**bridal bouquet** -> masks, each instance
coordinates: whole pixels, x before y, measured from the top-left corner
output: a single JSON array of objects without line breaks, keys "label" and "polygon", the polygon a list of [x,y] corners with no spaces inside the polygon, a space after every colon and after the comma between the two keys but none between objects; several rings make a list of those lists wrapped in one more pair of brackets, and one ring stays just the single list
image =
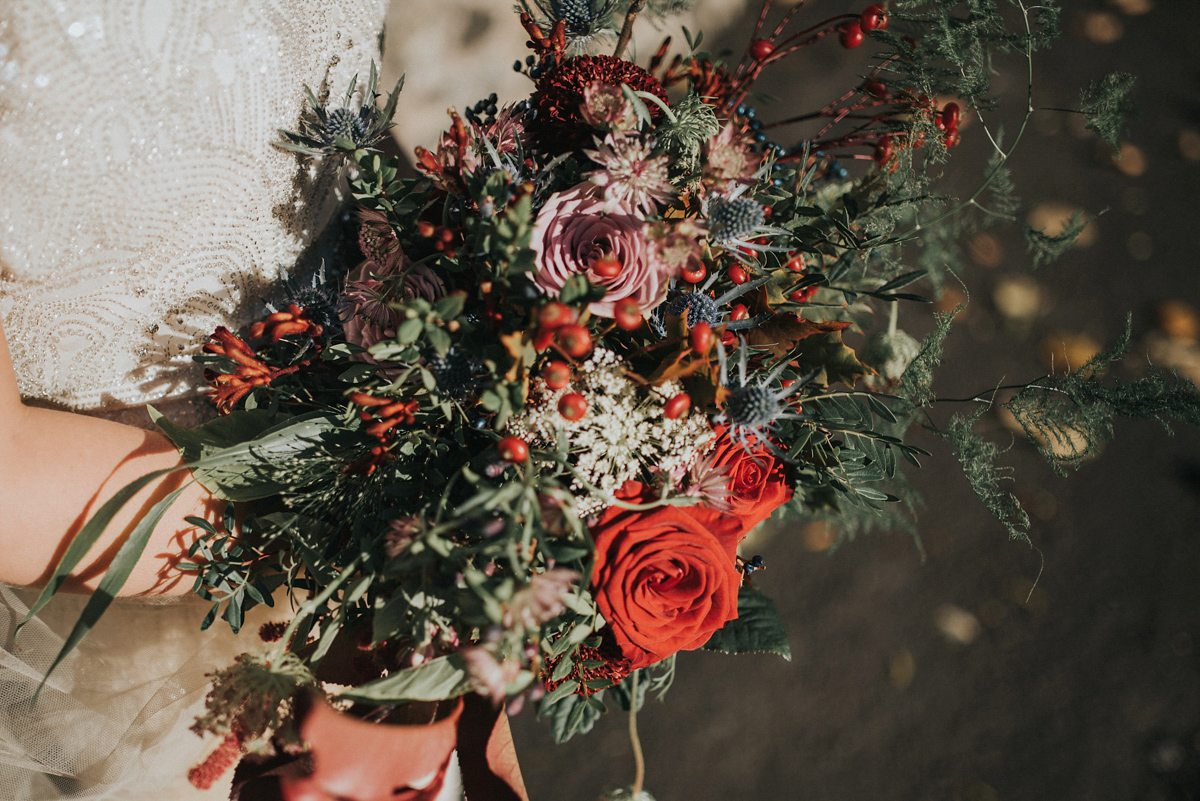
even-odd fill
[{"label": "bridal bouquet", "polygon": [[[202,484],[232,504],[223,528],[196,519],[205,533],[190,550],[197,594],[213,602],[205,627],[220,618],[238,630],[245,612],[285,587],[295,607],[288,623],[263,628],[264,647],[219,673],[198,731],[224,735],[233,753],[295,753],[303,747],[300,720],[314,697],[372,720],[401,705],[481,694],[510,708],[533,701],[560,740],[588,730],[611,702],[636,711],[649,692],[666,692],[681,650],[789,652],[778,611],[751,581],[765,560],[738,547],[751,529],[778,512],[837,519],[840,532],[901,525],[914,496],[902,473],[929,453],[904,441],[907,428],[938,400],[930,384],[953,314],[937,314],[934,333],[920,343],[897,327],[899,306],[928,302],[913,285],[937,292],[963,231],[1013,217],[1018,205],[1005,165],[1025,126],[1006,144],[989,122],[992,55],[1002,50],[1028,60],[1056,34],[1056,9],[986,1],[902,0],[801,23],[801,2],[777,15],[766,0],[744,54],[709,54],[688,30],[681,51],[668,38],[644,65],[623,59],[635,15],[671,12],[671,0],[528,0],[521,15],[531,54],[511,66],[531,78],[530,96],[505,105],[494,95],[450,116],[450,127],[432,149],[417,148],[415,178],[375,148],[388,130],[400,87],[378,108],[375,77],[337,102],[311,96],[311,114],[300,132],[284,132],[282,146],[307,158],[344,160],[358,214],[360,254],[288,284],[287,298],[246,331],[215,330],[201,355],[219,418],[190,431],[158,418]],[[1200,421],[1196,388],[1164,372],[1120,386],[1104,376],[1120,345],[1072,372],[1041,377],[1022,387],[1006,405],[1055,467],[1075,466],[1102,444],[1114,413]],[[753,94],[759,74],[806,45],[840,50],[857,63],[860,78],[810,109],[776,109]],[[1013,537],[1022,537],[1029,522],[1013,495],[1001,489],[996,446],[972,432],[978,405],[937,430],[983,501]],[[939,193],[933,182],[969,119],[994,148],[974,194],[962,201]],[[1098,81],[1081,96],[1089,127],[1115,143],[1131,79],[1119,75]],[[1061,253],[1085,222],[1077,219],[1060,235],[1026,232],[1035,262]],[[136,534],[104,579],[117,588],[139,549]],[[84,551],[121,498],[99,513],[68,554]],[[102,600],[81,621],[80,637],[104,608]],[[72,566],[66,558],[48,592]]]}]

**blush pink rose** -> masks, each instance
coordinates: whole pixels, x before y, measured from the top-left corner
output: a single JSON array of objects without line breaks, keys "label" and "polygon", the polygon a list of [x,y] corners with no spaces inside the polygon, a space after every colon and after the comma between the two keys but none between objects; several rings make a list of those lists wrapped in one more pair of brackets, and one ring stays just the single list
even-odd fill
[{"label": "blush pink rose", "polygon": [[537,268],[533,280],[546,294],[557,297],[568,279],[577,274],[584,274],[592,284],[602,287],[607,291],[602,299],[589,305],[589,309],[594,315],[612,318],[616,302],[628,298],[635,302],[642,313],[646,314],[666,300],[670,270],[654,258],[645,234],[646,222],[633,211],[621,207],[609,214],[602,213],[606,204],[594,185],[585,183],[550,197],[539,213],[534,225],[531,247],[535,252]]}]

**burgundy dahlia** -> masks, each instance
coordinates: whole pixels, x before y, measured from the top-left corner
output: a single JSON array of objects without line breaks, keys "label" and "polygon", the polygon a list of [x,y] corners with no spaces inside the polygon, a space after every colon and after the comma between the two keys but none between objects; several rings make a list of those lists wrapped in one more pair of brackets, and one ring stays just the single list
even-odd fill
[{"label": "burgundy dahlia", "polygon": [[[596,82],[615,86],[628,85],[632,90],[649,92],[667,102],[667,95],[661,84],[652,74],[630,62],[608,55],[583,55],[564,60],[540,78],[531,99],[537,115],[528,126],[536,146],[553,154],[590,146],[597,131],[584,120],[581,111],[586,89]],[[663,113],[652,101],[646,104],[655,119]]]}]

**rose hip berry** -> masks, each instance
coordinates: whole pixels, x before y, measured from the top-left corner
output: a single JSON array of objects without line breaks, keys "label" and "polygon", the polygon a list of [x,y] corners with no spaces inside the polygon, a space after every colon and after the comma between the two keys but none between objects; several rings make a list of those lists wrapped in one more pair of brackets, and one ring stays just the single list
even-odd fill
[{"label": "rose hip berry", "polygon": [[583,418],[586,414],[588,409],[588,403],[586,398],[581,394],[576,392],[572,392],[563,395],[558,404],[558,410],[561,416],[570,421],[576,421]]},{"label": "rose hip berry", "polygon": [[955,131],[958,127],[961,113],[959,105],[953,102],[949,102],[943,107],[940,117],[942,123],[947,131]]},{"label": "rose hip berry", "polygon": [[762,39],[758,39],[751,43],[749,50],[750,56],[756,61],[763,61],[775,51],[775,45],[769,41]]},{"label": "rose hip berry", "polygon": [[643,316],[640,308],[636,302],[626,297],[616,303],[614,309],[614,320],[617,326],[625,330],[632,331],[640,327],[643,322]]},{"label": "rose hip berry", "polygon": [[677,419],[687,413],[691,405],[691,399],[689,395],[685,393],[679,393],[670,398],[664,405],[664,416],[668,419]]},{"label": "rose hip berry", "polygon": [[893,154],[894,150],[891,136],[885,134],[875,144],[872,157],[876,163],[883,164],[889,161]]},{"label": "rose hip berry", "polygon": [[610,279],[618,277],[621,273],[623,266],[620,261],[610,254],[607,254],[592,261],[590,266],[592,271],[601,279]]},{"label": "rose hip berry", "polygon": [[707,270],[705,265],[699,261],[694,264],[690,264],[682,268],[681,273],[681,277],[686,281],[690,283],[698,283],[706,278]]},{"label": "rose hip berry", "polygon": [[509,462],[523,462],[527,460],[529,456],[529,451],[527,443],[523,440],[514,436],[509,436],[500,440],[497,444],[497,450],[501,458]]},{"label": "rose hip berry", "polygon": [[575,323],[559,326],[556,333],[556,339],[560,347],[570,356],[574,358],[581,358],[587,355],[592,349],[593,345],[590,333],[585,326]]},{"label": "rose hip berry", "polygon": [[881,4],[873,4],[866,7],[860,14],[860,25],[863,30],[885,30],[888,26],[889,18],[886,10]]},{"label": "rose hip berry", "polygon": [[557,301],[552,301],[541,308],[538,314],[538,325],[544,329],[555,329],[567,324],[574,322],[575,315],[572,309],[565,304]]},{"label": "rose hip berry", "polygon": [[865,38],[862,28],[857,20],[845,23],[841,28],[840,41],[842,46],[847,49],[851,49],[856,48],[862,44]]},{"label": "rose hip berry", "polygon": [[573,374],[571,368],[567,363],[555,360],[548,363],[542,371],[542,376],[548,388],[556,391],[565,388],[570,382]]},{"label": "rose hip berry", "polygon": [[735,284],[739,285],[745,283],[748,279],[748,275],[742,267],[736,265],[729,268],[728,273],[730,280]]}]

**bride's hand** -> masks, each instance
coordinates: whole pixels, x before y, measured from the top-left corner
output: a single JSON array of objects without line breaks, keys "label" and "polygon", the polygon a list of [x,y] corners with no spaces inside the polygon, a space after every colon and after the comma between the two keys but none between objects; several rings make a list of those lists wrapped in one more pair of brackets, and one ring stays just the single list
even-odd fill
[{"label": "bride's hand", "polygon": [[[0,581],[21,585],[45,584],[72,538],[101,505],[125,485],[147,473],[180,465],[179,455],[168,439],[155,433],[83,415],[30,406],[22,403],[4,333],[0,326]],[[193,581],[176,567],[199,532],[183,519],[188,516],[202,517],[217,525],[225,505],[194,482],[187,486],[156,528],[147,547],[122,590],[122,594],[187,594]],[[161,499],[191,479],[183,469],[149,484],[125,506],[77,568],[71,579],[74,589],[94,588],[140,516]]]}]

